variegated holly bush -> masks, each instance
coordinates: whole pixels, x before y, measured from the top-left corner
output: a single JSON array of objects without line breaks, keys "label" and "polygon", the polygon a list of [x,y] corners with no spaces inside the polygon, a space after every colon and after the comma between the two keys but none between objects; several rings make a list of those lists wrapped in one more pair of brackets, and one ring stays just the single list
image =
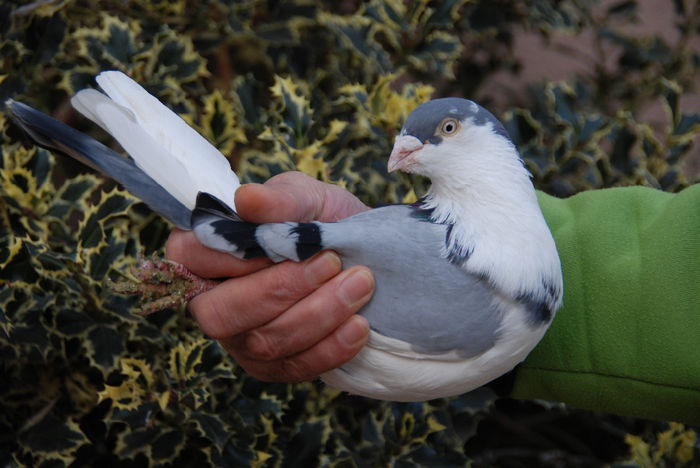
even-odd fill
[{"label": "variegated holly bush", "polygon": [[[93,86],[93,76],[103,69],[121,69],[146,87],[219,148],[245,182],[262,181],[279,172],[295,169],[349,189],[370,204],[412,201],[426,189],[423,179],[386,173],[385,164],[392,140],[411,108],[433,95],[462,95],[487,104],[505,101],[481,89],[496,72],[510,72],[515,80],[524,57],[516,56],[512,38],[517,31],[530,31],[546,39],[557,34],[591,33],[596,47],[589,72],[565,82],[530,84],[529,93],[493,108],[513,136],[539,188],[563,197],[587,188],[643,184],[676,191],[698,180],[697,113],[682,112],[680,103],[695,87],[700,60],[691,40],[698,29],[700,10],[696,2],[677,0],[669,4],[675,15],[675,39],[619,32],[635,18],[637,1],[600,5],[594,2],[420,1],[315,2],[306,0],[186,1],[7,0],[0,4],[0,99],[19,99],[105,141],[110,141],[69,108],[68,99],[77,89]],[[380,402],[341,394],[320,384],[266,384],[246,376],[216,343],[204,337],[182,305],[141,317],[139,298],[119,295],[109,285],[124,278],[140,257],[161,254],[170,227],[122,189],[64,158],[33,146],[0,114],[0,376],[0,466],[136,466],[159,465],[204,466],[430,466],[499,465],[522,459],[534,465],[599,464],[624,456],[645,463],[691,463],[699,458],[696,432],[690,429],[589,413],[543,403],[498,400],[484,389],[461,397],[414,404]],[[646,119],[644,109],[656,105],[666,109],[661,125]]]}]

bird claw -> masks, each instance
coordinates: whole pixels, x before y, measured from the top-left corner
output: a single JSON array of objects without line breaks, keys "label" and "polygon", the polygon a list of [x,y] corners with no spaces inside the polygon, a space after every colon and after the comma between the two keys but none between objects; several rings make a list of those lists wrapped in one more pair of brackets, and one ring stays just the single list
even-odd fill
[{"label": "bird claw", "polygon": [[130,269],[131,277],[126,276],[124,280],[115,282],[108,279],[108,286],[117,293],[127,295],[141,296],[144,300],[143,304],[135,312],[141,315],[145,315],[168,308],[177,307],[187,302],[196,296],[211,289],[219,283],[216,281],[202,278],[194,274],[183,265],[154,255],[149,259],[143,258],[139,260],[139,264]]}]

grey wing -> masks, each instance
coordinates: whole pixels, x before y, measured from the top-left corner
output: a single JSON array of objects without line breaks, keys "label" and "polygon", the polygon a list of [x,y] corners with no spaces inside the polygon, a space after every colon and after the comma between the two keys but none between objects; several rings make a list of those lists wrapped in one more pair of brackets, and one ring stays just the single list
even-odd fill
[{"label": "grey wing", "polygon": [[490,348],[498,337],[505,306],[500,296],[486,281],[444,258],[442,251],[447,233],[447,226],[416,217],[414,208],[405,204],[371,210],[335,223],[320,223],[324,247],[338,252],[343,259],[344,266],[365,265],[371,269],[376,279],[376,290],[371,300],[359,313],[367,318],[373,330],[383,335],[410,343],[416,351],[431,354],[455,352],[464,357],[474,356]]}]

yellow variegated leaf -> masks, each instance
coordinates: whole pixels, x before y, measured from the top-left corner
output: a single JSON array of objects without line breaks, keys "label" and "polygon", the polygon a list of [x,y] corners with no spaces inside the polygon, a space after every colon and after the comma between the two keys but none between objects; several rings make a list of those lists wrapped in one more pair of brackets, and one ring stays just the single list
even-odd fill
[{"label": "yellow variegated leaf", "polygon": [[98,392],[98,403],[108,399],[112,400],[114,407],[120,409],[126,409],[128,410],[137,408],[141,401],[132,381],[126,381],[118,386],[112,386],[106,385],[104,390]]},{"label": "yellow variegated leaf", "polygon": [[171,350],[169,360],[169,371],[172,378],[177,381],[184,382],[192,378],[196,375],[195,369],[201,360],[203,351],[209,343],[206,339],[202,339],[189,344],[181,342]]},{"label": "yellow variegated leaf", "polygon": [[[348,29],[360,31],[373,26],[377,27],[377,23],[371,18],[367,16],[359,14],[350,16],[340,16],[325,12],[319,12],[317,16],[319,23],[331,29],[341,31]],[[350,49],[354,49],[356,46],[348,34],[342,34],[337,37],[344,43],[343,46]]]},{"label": "yellow variegated leaf", "polygon": [[75,451],[57,450],[51,450],[39,453],[35,461],[41,465],[41,461],[46,461],[45,465],[56,465],[56,461],[62,462],[64,466],[70,466],[76,458],[75,454],[79,446],[89,441],[87,437],[81,428],[80,424],[72,418],[68,418],[62,423],[63,427],[59,429],[65,434],[69,433],[71,438],[74,442]]},{"label": "yellow variegated leaf", "polygon": [[[98,62],[110,58],[115,67],[119,66],[126,57],[114,56],[116,50],[112,51],[110,47],[103,47],[100,57],[94,57],[92,48],[95,42],[104,45],[109,44],[113,35],[118,34],[122,43],[126,37],[133,48],[132,53],[136,51],[141,44],[138,38],[141,32],[141,26],[139,21],[131,19],[123,20],[119,17],[105,12],[100,12],[99,26],[78,28],[71,36],[71,42],[66,46],[77,48],[69,54],[77,56],[91,64],[84,72],[94,75],[100,71]],[[65,76],[61,86],[71,93],[75,92],[71,83],[65,81],[70,76]],[[81,70],[75,69],[72,74]]]},{"label": "yellow variegated leaf", "polygon": [[[95,249],[103,248],[108,239],[104,236],[104,229],[107,223],[112,221],[114,218],[125,215],[132,204],[138,200],[127,192],[116,187],[108,192],[102,192],[100,200],[97,204],[85,206],[84,218],[79,225],[80,239],[80,246],[85,252],[81,253],[90,253]],[[98,228],[102,230],[100,239],[89,238],[87,237],[97,235],[96,230]]]},{"label": "yellow variegated leaf", "polygon": [[36,195],[36,180],[31,171],[23,167],[13,167],[0,169],[0,180],[2,184],[1,191],[9,197],[17,201],[20,205],[28,207],[32,206]]},{"label": "yellow variegated leaf", "polygon": [[268,141],[273,141],[277,140],[282,141],[282,139],[278,136],[280,135],[275,135],[272,130],[271,127],[265,127],[265,129],[259,134],[258,134],[257,138]]},{"label": "yellow variegated leaf", "polygon": [[676,460],[682,463],[687,463],[692,459],[696,437],[694,431],[685,429],[683,425],[679,423],[671,422],[669,425],[669,429],[658,434],[656,443],[657,447],[653,459],[654,463],[658,463],[663,458]]},{"label": "yellow variegated leaf", "polygon": [[134,358],[122,358],[120,362],[121,373],[128,377],[118,386],[114,386],[106,385],[103,391],[98,392],[98,401],[101,402],[107,399],[111,399],[115,407],[121,409],[136,409],[145,399],[150,397],[150,389],[152,388],[154,381],[153,373],[148,364],[145,360]]},{"label": "yellow variegated leaf", "polygon": [[[80,90],[81,86],[77,86],[74,82],[74,78],[76,75],[80,75],[88,77],[92,77],[101,71],[100,70],[99,66],[91,60],[86,58],[86,61],[91,62],[85,66],[84,64],[76,65],[72,68],[71,73],[62,73],[56,87],[60,90],[62,90],[69,95],[73,95]],[[82,53],[87,54],[87,50],[85,41],[80,41],[80,45],[75,48],[84,49]]]},{"label": "yellow variegated leaf", "polygon": [[36,152],[36,148],[27,148],[18,145],[12,147],[12,150],[5,154],[3,160],[3,169],[11,171],[20,168],[24,168],[34,156]]},{"label": "yellow variegated leaf", "polygon": [[328,167],[324,160],[320,157],[318,157],[319,152],[324,144],[323,141],[318,140],[300,150],[295,150],[294,153],[296,161],[296,165],[298,170],[307,174],[313,177],[324,181],[328,181]]},{"label": "yellow variegated leaf", "polygon": [[269,443],[272,444],[277,440],[278,436],[274,428],[274,421],[270,418],[266,417],[265,415],[261,415],[259,420],[262,424],[265,429],[265,433],[269,436]]},{"label": "yellow variegated leaf", "polygon": [[14,237],[11,237],[8,241],[8,243],[3,247],[7,247],[7,252],[6,257],[0,259],[0,269],[5,268],[22,249],[23,245],[22,239]]},{"label": "yellow variegated leaf", "polygon": [[204,111],[201,119],[202,123],[198,128],[202,134],[224,154],[230,154],[233,150],[236,143],[246,143],[247,139],[244,130],[238,124],[237,112],[233,104],[223,96],[219,90],[215,90],[212,94],[208,95],[204,100]]},{"label": "yellow variegated leaf", "polygon": [[[185,13],[186,2],[182,0],[177,1],[167,0],[157,0],[149,2],[149,8],[161,15],[169,15],[173,17],[179,17]],[[138,1],[131,2],[138,8],[142,7],[142,2]]]},{"label": "yellow variegated leaf", "polygon": [[289,77],[285,78],[278,75],[275,76],[275,84],[270,89],[274,97],[281,99],[283,99],[288,96],[297,103],[303,106],[308,104],[308,101],[302,96],[300,96],[299,86]]},{"label": "yellow variegated leaf", "polygon": [[24,16],[35,15],[41,17],[49,17],[54,15],[58,11],[68,4],[71,0],[54,0],[52,1],[37,1],[31,2],[21,7],[16,8],[12,13],[13,16]]},{"label": "yellow variegated leaf", "polygon": [[410,188],[410,189],[404,196],[401,201],[402,204],[411,204],[416,202],[417,201],[417,197],[415,193],[413,188]]},{"label": "yellow variegated leaf", "polygon": [[154,383],[153,373],[150,367],[146,361],[142,359],[132,358],[125,358],[120,361],[121,368],[121,372],[134,379],[141,377],[143,377],[146,383],[146,388],[151,388]]},{"label": "yellow variegated leaf", "polygon": [[429,428],[429,433],[439,432],[445,429],[447,427],[437,421],[432,417],[428,417],[426,421],[427,421]]},{"label": "yellow variegated leaf", "polygon": [[391,84],[396,76],[390,74],[381,77],[372,89],[370,93],[370,112],[372,113],[374,124],[386,130],[398,130],[408,115],[417,105],[428,100],[434,91],[433,87],[429,85],[408,85],[404,87],[400,93],[395,91],[391,88]]},{"label": "yellow variegated leaf", "polygon": [[410,440],[415,427],[415,417],[413,414],[406,412],[402,416],[401,424],[399,434],[400,438],[404,440]]},{"label": "yellow variegated leaf", "polygon": [[[179,34],[168,28],[163,28],[155,37],[155,42],[150,49],[141,54],[136,55],[135,59],[145,61],[141,73],[146,77],[163,76],[163,80],[167,76],[175,74],[179,82],[190,82],[200,78],[209,76],[210,72],[206,69],[206,62],[197,51],[193,44],[191,36]],[[174,61],[164,64],[162,54],[166,54]],[[172,58],[174,53],[180,53],[176,60]]]},{"label": "yellow variegated leaf", "polygon": [[354,98],[359,101],[364,101],[369,97],[369,93],[365,85],[357,83],[353,84],[346,84],[340,88],[340,93]]},{"label": "yellow variegated leaf", "polygon": [[683,464],[689,463],[693,458],[696,451],[696,443],[697,439],[696,434],[693,430],[689,429],[679,434],[677,438],[678,444],[675,453],[677,460]]},{"label": "yellow variegated leaf", "polygon": [[170,396],[170,392],[168,391],[164,391],[157,399],[158,404],[161,410],[165,410],[169,402]]},{"label": "yellow variegated leaf", "polygon": [[293,134],[296,140],[297,146],[301,144],[305,133],[311,125],[313,121],[312,117],[313,112],[310,106],[310,102],[305,96],[309,94],[307,89],[300,89],[301,85],[293,82],[291,78],[285,78],[275,75],[275,83],[270,89],[273,95],[281,107],[281,111],[284,118],[284,123]]},{"label": "yellow variegated leaf", "polygon": [[650,454],[650,447],[641,437],[630,434],[625,435],[625,441],[630,448],[630,454],[635,462],[643,466],[652,466],[652,460]]},{"label": "yellow variegated leaf", "polygon": [[257,468],[265,465],[266,461],[272,457],[272,455],[268,453],[259,450],[254,453],[256,453],[256,457],[254,461],[252,462],[251,467]]},{"label": "yellow variegated leaf", "polygon": [[330,123],[330,127],[326,136],[322,140],[324,144],[330,143],[336,139],[340,133],[341,133],[348,127],[348,122],[342,121],[334,119]]}]

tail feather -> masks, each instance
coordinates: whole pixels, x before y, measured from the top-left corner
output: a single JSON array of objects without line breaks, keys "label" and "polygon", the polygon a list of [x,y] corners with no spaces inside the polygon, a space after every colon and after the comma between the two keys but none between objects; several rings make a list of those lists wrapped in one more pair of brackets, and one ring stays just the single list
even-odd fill
[{"label": "tail feather", "polygon": [[167,191],[152,178],[135,165],[133,161],[108,148],[94,139],[45,114],[17,101],[8,99],[5,104],[9,116],[31,139],[41,146],[67,155],[119,182],[129,192],[146,203],[156,212],[181,229],[190,229],[190,210]]},{"label": "tail feather", "polygon": [[296,252],[299,260],[304,260],[311,257],[322,249],[322,240],[320,224],[311,222],[313,223],[299,223],[291,229],[291,233],[297,235],[296,244]]},{"label": "tail feather", "polygon": [[96,81],[106,94],[91,89],[79,91],[71,100],[76,109],[105,128],[123,147],[139,167],[160,183],[188,207],[193,208],[197,193],[204,190],[214,194],[234,209],[234,193],[240,183],[229,162],[214,146],[176,114],[127,75],[118,71],[105,71],[96,76]]},{"label": "tail feather", "polygon": [[210,194],[200,193],[197,198],[197,202],[192,214],[191,223],[196,236],[201,242],[211,248],[231,254],[239,258],[247,259],[257,257],[267,257],[276,262],[286,260],[303,261],[323,249],[322,223],[315,222],[307,223],[297,223],[293,222],[281,223],[259,224],[250,223],[243,220],[225,204]]},{"label": "tail feather", "polygon": [[244,221],[232,210],[227,205],[211,194],[200,192],[196,199],[196,204],[191,216],[191,222],[192,228],[200,242],[213,249],[229,253],[239,258],[246,259],[268,256],[258,242],[255,235],[258,225]]}]

